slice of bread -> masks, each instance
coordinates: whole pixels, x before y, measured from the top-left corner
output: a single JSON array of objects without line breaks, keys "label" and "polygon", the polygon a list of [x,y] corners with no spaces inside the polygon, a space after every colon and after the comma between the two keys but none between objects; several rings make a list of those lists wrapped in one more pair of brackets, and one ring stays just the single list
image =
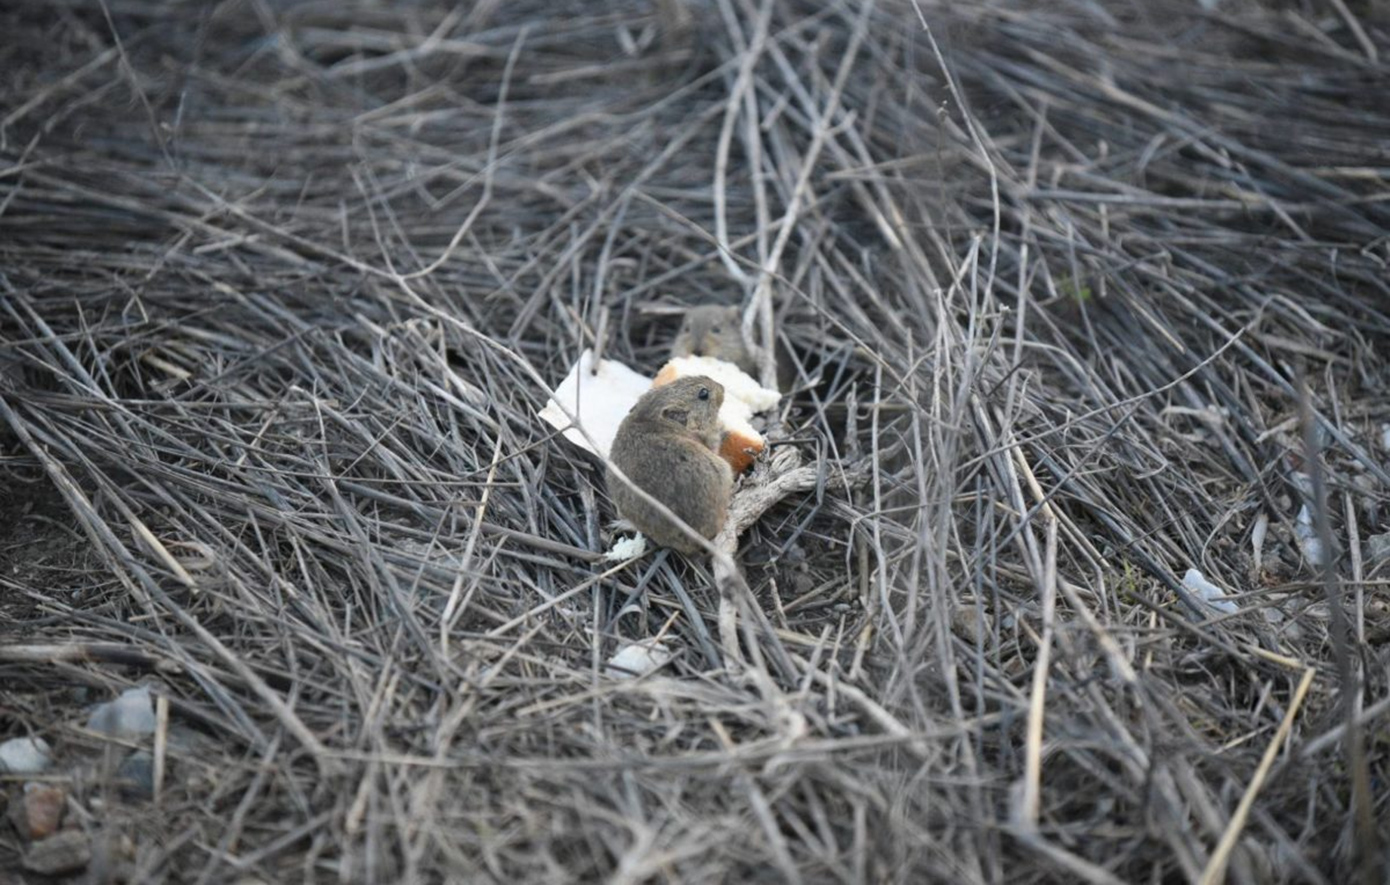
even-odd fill
[{"label": "slice of bread", "polygon": [[751,418],[755,414],[775,407],[781,398],[779,392],[761,386],[757,381],[730,362],[711,357],[674,357],[657,374],[653,386],[658,387],[682,377],[704,375],[720,383],[725,388],[725,398],[719,414],[720,423],[724,433],[719,454],[730,464],[736,475],[746,470],[766,447],[766,440],[752,427]]}]

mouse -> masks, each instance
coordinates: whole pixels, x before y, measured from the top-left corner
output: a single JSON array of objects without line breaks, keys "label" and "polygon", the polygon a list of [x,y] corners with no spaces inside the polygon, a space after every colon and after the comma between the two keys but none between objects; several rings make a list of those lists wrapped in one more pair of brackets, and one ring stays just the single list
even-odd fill
[{"label": "mouse", "polygon": [[702,305],[688,308],[671,349],[671,357],[704,356],[722,359],[734,364],[743,371],[755,377],[757,373],[757,363],[741,335],[742,314],[738,306]]},{"label": "mouse", "polygon": [[[707,540],[716,536],[725,523],[733,486],[732,468],[718,453],[721,437],[718,414],[724,398],[724,386],[705,376],[690,376],[646,392],[619,425],[610,453],[610,460],[636,485],[660,502]],[[698,552],[702,547],[609,470],[606,482],[619,514],[651,541],[689,555]]]},{"label": "mouse", "polygon": [[[670,357],[702,356],[722,359],[735,365],[751,377],[758,379],[760,370],[757,359],[747,346],[741,334],[742,310],[737,306],[706,304],[688,308],[670,351]],[[775,372],[779,391],[786,393],[791,390],[796,379],[795,363],[787,346],[779,337],[775,345]]]}]

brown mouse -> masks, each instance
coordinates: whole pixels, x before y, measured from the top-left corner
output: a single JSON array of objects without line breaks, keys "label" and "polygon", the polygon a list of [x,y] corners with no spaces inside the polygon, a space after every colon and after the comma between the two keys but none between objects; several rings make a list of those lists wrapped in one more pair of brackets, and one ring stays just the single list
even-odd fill
[{"label": "brown mouse", "polygon": [[[701,305],[689,308],[671,348],[671,357],[700,356],[717,358],[732,363],[755,379],[759,377],[758,361],[746,345],[741,333],[742,313],[738,306]],[[778,339],[776,343],[775,364],[778,389],[785,392],[790,390],[795,380],[794,362],[787,347]]]},{"label": "brown mouse", "polygon": [[718,358],[734,364],[747,373],[756,377],[758,364],[743,340],[741,329],[741,310],[737,306],[701,305],[688,309],[671,349],[671,357],[702,356]]},{"label": "brown mouse", "polygon": [[[718,455],[721,433],[717,416],[724,397],[724,387],[706,376],[690,376],[651,390],[642,396],[619,426],[610,454],[611,461],[636,485],[660,502],[704,538],[713,538],[724,525],[732,491],[733,473],[727,462]],[[696,542],[610,471],[606,482],[619,514],[653,542],[692,554],[702,549]]]}]

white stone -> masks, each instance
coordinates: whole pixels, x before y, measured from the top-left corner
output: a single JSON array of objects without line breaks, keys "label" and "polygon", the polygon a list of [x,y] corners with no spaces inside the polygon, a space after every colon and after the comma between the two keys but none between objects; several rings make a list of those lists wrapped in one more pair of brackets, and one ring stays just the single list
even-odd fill
[{"label": "white stone", "polygon": [[631,679],[646,675],[660,668],[670,661],[674,655],[662,642],[653,639],[624,645],[609,659],[606,669],[606,675],[619,679]]},{"label": "white stone", "polygon": [[1212,608],[1224,613],[1234,613],[1239,611],[1238,605],[1226,598],[1227,594],[1219,587],[1209,581],[1199,570],[1190,568],[1185,574],[1182,581],[1184,587],[1196,594]]},{"label": "white stone", "polygon": [[87,726],[89,730],[110,736],[137,737],[152,734],[155,729],[156,719],[150,690],[147,685],[125,690],[116,700],[101,704],[94,708],[90,715]]},{"label": "white stone", "polygon": [[18,737],[0,743],[0,772],[26,775],[39,774],[47,770],[52,763],[51,748],[43,738]]}]

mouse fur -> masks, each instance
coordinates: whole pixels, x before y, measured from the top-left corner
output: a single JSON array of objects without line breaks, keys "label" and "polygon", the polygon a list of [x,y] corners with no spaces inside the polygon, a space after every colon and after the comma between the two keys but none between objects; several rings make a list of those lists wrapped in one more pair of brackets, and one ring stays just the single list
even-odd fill
[{"label": "mouse fur", "polygon": [[[691,376],[654,389],[643,395],[619,426],[609,458],[631,481],[663,504],[707,540],[717,535],[726,520],[733,482],[732,468],[718,455],[721,433],[717,415],[724,398],[724,387],[706,376]],[[653,542],[689,554],[702,549],[678,526],[670,521],[609,470],[607,479],[609,491],[620,515]]]}]

